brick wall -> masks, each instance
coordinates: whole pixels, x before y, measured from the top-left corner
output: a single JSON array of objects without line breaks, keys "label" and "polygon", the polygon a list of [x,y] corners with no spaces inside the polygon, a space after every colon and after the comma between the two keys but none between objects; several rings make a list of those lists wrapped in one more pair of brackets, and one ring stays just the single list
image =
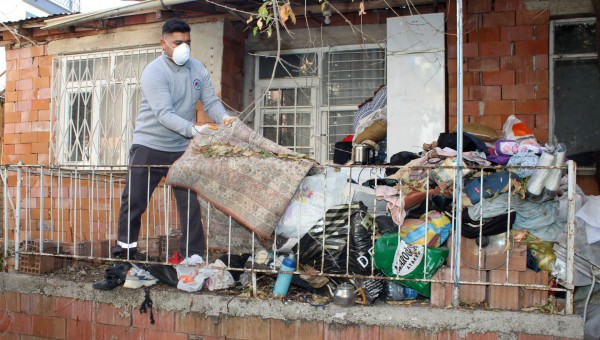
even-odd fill
[{"label": "brick wall", "polygon": [[[548,99],[549,73],[548,69],[549,41],[549,12],[544,10],[527,10],[523,0],[474,0],[463,2],[463,21],[464,25],[463,48],[463,76],[464,122],[481,123],[488,125],[499,131],[509,115],[514,114],[520,119],[533,131],[540,142],[544,143],[548,141]],[[456,127],[456,72],[457,68],[456,51],[456,1],[449,1],[447,38],[449,105],[449,128]]]},{"label": "brick wall", "polygon": [[[274,320],[255,317],[208,316],[194,312],[186,313],[162,310],[155,307],[154,311],[155,325],[150,324],[149,314],[141,314],[134,306],[119,307],[112,304],[87,300],[5,291],[0,294],[0,310],[5,314],[0,320],[0,331],[4,339],[21,339],[34,337],[56,339],[142,339],[146,340],[163,339],[212,339],[262,339],[416,339],[496,339],[506,337],[507,334],[493,332],[483,333],[460,332],[447,330],[429,331],[377,325],[344,324],[332,322]],[[511,338],[522,340],[556,340],[569,338],[540,335],[510,334]]]},{"label": "brick wall", "polygon": [[52,66],[52,56],[47,55],[47,45],[41,44],[37,46],[23,47],[16,49],[7,49],[6,54],[7,63],[4,138],[2,162],[14,164],[20,161],[26,164],[49,164],[49,159],[51,78]]}]

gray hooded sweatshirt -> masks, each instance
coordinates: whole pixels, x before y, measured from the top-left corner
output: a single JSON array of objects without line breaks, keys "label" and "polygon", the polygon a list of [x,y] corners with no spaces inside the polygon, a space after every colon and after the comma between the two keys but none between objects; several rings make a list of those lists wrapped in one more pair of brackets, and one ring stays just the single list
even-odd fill
[{"label": "gray hooded sweatshirt", "polygon": [[206,113],[214,122],[221,123],[227,112],[220,100],[216,95],[210,80],[210,74],[204,65],[198,60],[190,59],[182,66],[178,66],[168,59],[164,54],[151,62],[143,71],[140,81],[142,93],[141,107],[137,117],[133,137],[133,144],[139,144],[157,150],[169,152],[180,152],[185,150],[191,141],[192,133],[196,120],[196,103],[200,101]]}]

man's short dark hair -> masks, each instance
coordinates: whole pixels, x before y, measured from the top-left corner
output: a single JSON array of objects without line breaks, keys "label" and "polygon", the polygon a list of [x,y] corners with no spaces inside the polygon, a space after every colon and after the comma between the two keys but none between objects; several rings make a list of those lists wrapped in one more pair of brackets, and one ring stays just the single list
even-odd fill
[{"label": "man's short dark hair", "polygon": [[190,26],[184,21],[180,19],[176,18],[171,18],[164,23],[162,29],[162,34],[169,34],[177,32],[186,33],[190,32],[191,30]]}]

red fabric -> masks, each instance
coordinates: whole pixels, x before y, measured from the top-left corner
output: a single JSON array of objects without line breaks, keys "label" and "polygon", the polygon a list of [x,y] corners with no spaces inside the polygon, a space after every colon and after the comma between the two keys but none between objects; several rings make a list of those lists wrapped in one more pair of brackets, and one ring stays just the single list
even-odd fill
[{"label": "red fabric", "polygon": [[342,141],[343,142],[352,142],[354,137],[355,136],[351,134],[351,135],[346,136]]}]

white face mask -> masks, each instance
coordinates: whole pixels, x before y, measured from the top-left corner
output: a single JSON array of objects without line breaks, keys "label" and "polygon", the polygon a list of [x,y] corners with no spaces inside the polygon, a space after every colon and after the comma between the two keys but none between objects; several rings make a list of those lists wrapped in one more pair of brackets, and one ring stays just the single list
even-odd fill
[{"label": "white face mask", "polygon": [[[173,56],[169,58],[173,60],[175,64],[179,65],[180,66],[184,65],[189,59],[190,55],[190,48],[188,44],[184,43],[180,44],[180,45],[173,49]],[[173,48],[166,40],[165,41],[169,47]]]}]

